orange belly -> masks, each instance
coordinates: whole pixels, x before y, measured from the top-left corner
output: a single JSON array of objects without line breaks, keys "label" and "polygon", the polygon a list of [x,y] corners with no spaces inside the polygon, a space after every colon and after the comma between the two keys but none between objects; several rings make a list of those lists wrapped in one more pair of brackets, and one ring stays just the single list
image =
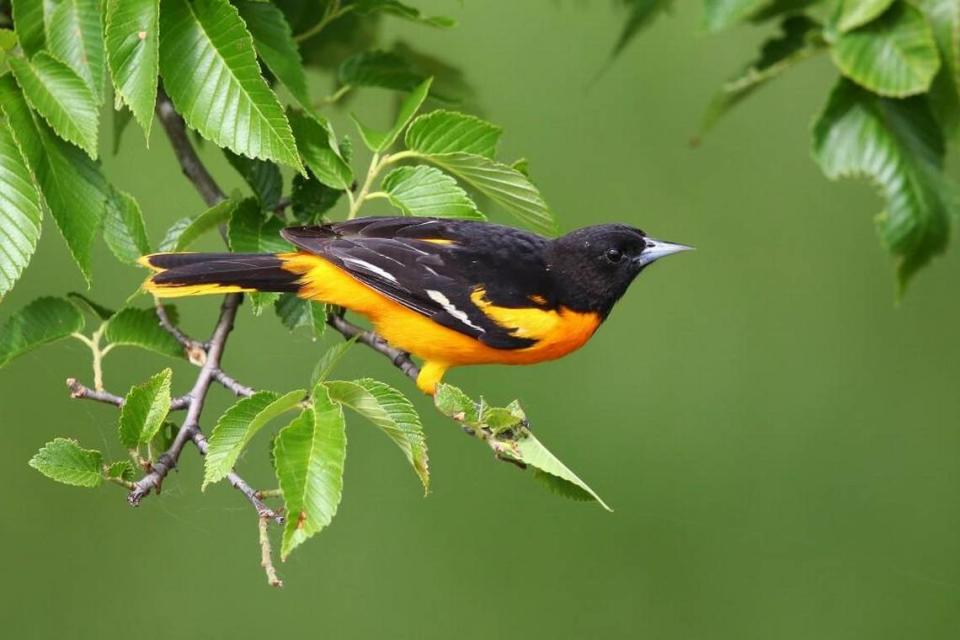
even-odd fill
[{"label": "orange belly", "polygon": [[474,300],[489,317],[504,326],[516,327],[515,336],[532,338],[537,342],[528,348],[508,350],[492,348],[473,338],[443,326],[373,290],[325,259],[306,253],[280,254],[285,269],[301,275],[302,286],[299,295],[308,299],[344,307],[369,318],[378,333],[392,345],[428,361],[437,379],[430,387],[429,393],[447,367],[471,364],[531,364],[561,357],[577,349],[587,342],[600,324],[599,315],[579,313],[563,308],[556,311],[533,309],[510,309],[492,306],[483,299],[483,291]]}]

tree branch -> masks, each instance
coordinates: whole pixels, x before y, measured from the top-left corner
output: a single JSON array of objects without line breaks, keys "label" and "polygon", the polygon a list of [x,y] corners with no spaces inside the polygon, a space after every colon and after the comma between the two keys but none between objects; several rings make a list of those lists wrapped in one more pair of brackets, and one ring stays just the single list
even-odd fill
[{"label": "tree branch", "polygon": [[120,407],[124,404],[124,398],[105,391],[99,391],[91,389],[80,383],[74,378],[67,378],[66,383],[71,397],[77,399],[88,399]]},{"label": "tree branch", "polygon": [[161,87],[158,91],[158,96],[155,111],[173,147],[174,152],[185,176],[192,182],[208,206],[212,206],[226,197],[198,157],[189,139],[185,124],[182,118],[176,111],[170,99]]},{"label": "tree branch", "polygon": [[348,340],[353,338],[389,359],[391,363],[408,377],[415,381],[421,371],[418,366],[412,359],[409,353],[390,346],[384,338],[373,332],[365,330],[345,319],[342,314],[330,313],[327,319],[327,323],[341,334]]},{"label": "tree branch", "polygon": [[152,490],[159,492],[163,480],[171,469],[175,467],[183,448],[187,441],[194,439],[196,434],[200,432],[199,421],[209,387],[214,378],[214,371],[218,369],[221,355],[227,338],[232,329],[237,310],[242,299],[242,294],[233,293],[225,296],[218,321],[210,341],[210,345],[205,362],[201,368],[195,384],[190,393],[190,401],[185,419],[170,448],[159,457],[148,474],[135,483],[135,487],[128,496],[128,502],[135,507]]}]

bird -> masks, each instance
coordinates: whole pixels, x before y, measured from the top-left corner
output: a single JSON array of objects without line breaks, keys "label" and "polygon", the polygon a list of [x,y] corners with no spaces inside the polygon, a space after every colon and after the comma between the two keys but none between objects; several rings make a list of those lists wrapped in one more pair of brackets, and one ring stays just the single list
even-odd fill
[{"label": "bird", "polygon": [[292,226],[279,233],[295,250],[279,253],[153,253],[138,260],[153,271],[143,287],[158,298],[241,292],[287,292],[308,300],[337,306],[368,318],[374,328],[390,345],[424,361],[415,383],[423,393],[433,396],[446,371],[453,367],[482,364],[529,365],[562,357],[586,345],[637,276],[657,259],[693,248],[648,237],[642,230],[625,224],[603,224],[583,227],[553,239],[508,226],[479,221],[426,217],[372,216],[311,226]]}]

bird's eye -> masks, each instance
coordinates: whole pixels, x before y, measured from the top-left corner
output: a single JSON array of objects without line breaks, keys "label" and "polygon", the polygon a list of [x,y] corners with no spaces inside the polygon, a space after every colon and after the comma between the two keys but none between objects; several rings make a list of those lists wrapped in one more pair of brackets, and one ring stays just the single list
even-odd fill
[{"label": "bird's eye", "polygon": [[606,251],[605,258],[611,263],[615,264],[620,262],[623,256],[622,252],[620,250],[613,248]]}]

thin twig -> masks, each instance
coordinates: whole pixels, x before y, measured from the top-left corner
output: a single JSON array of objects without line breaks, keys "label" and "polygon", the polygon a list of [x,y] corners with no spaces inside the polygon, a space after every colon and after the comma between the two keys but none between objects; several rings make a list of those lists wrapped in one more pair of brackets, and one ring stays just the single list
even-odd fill
[{"label": "thin twig", "polygon": [[164,305],[159,302],[159,300],[155,300],[155,310],[160,326],[176,340],[185,350],[191,363],[201,365],[205,362],[205,344],[191,338],[172,322]]},{"label": "thin twig", "polygon": [[406,376],[414,380],[419,376],[420,369],[412,359],[409,353],[390,346],[384,338],[373,332],[365,330],[347,320],[341,314],[330,313],[327,320],[328,324],[348,339],[356,338],[356,340],[388,358],[394,366],[401,370]]},{"label": "thin twig", "polygon": [[249,397],[255,393],[254,389],[248,386],[242,384],[218,368],[213,371],[214,380],[221,384],[235,395],[241,397]]},{"label": "thin twig", "polygon": [[266,574],[268,583],[272,586],[278,588],[283,586],[283,582],[278,576],[272,561],[271,547],[268,532],[268,518],[260,517],[258,522],[259,536],[259,541],[261,549],[261,564]]},{"label": "thin twig", "polygon": [[[233,487],[240,490],[257,511],[258,517],[272,520],[281,525],[285,522],[283,515],[269,508],[262,500],[259,491],[255,490],[242,478],[234,472],[230,472],[227,476],[228,480]],[[197,431],[192,437],[195,444],[202,455],[206,455],[208,448],[208,443],[205,437],[201,432]]]},{"label": "thin twig", "polygon": [[71,397],[77,399],[88,399],[120,407],[124,405],[124,398],[105,391],[99,391],[89,388],[82,384],[74,378],[67,378],[66,383]]}]

